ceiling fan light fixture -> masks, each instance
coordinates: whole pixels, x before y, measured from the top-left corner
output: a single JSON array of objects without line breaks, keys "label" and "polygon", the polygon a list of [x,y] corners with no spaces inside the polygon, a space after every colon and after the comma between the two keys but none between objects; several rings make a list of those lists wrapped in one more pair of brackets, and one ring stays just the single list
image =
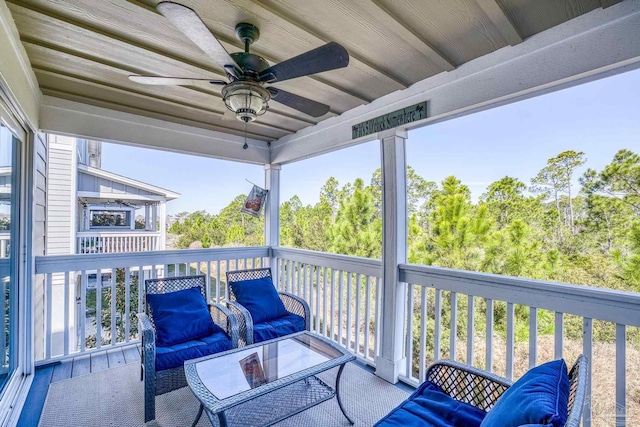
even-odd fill
[{"label": "ceiling fan light fixture", "polygon": [[269,91],[261,86],[250,82],[242,81],[235,81],[223,87],[222,94],[225,105],[228,109],[236,114],[236,118],[246,123],[254,120],[267,111],[268,105],[271,95]]}]

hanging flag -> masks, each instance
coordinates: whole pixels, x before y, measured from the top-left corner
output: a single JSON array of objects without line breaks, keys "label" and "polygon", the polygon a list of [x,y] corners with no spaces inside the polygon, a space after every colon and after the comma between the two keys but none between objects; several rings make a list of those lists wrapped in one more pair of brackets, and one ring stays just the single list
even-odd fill
[{"label": "hanging flag", "polygon": [[268,190],[263,189],[254,184],[253,188],[248,195],[241,209],[241,212],[251,215],[255,217],[259,217],[263,206],[267,196]]}]

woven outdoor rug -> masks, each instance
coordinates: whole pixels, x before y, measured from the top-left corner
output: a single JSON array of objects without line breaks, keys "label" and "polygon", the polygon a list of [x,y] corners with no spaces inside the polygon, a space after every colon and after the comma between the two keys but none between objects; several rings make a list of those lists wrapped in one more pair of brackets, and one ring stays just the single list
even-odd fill
[{"label": "woven outdoor rug", "polygon": [[[139,364],[130,364],[79,377],[51,383],[39,425],[43,427],[140,427],[144,427],[143,384],[139,379],[140,369]],[[355,427],[369,427],[409,396],[406,392],[384,381],[359,366],[349,363],[344,370],[341,381],[341,398],[347,412],[355,421]],[[199,403],[188,387],[156,397],[156,420],[147,423],[146,427],[189,427],[197,414]],[[319,427],[350,426],[338,407],[337,399],[333,398],[277,424],[277,427]],[[335,370],[319,375],[329,384],[334,384]],[[230,427],[252,427],[237,420],[229,419]],[[204,414],[197,427],[211,427],[209,419]],[[242,410],[251,411],[251,401]],[[214,426],[218,427],[217,419]]]}]

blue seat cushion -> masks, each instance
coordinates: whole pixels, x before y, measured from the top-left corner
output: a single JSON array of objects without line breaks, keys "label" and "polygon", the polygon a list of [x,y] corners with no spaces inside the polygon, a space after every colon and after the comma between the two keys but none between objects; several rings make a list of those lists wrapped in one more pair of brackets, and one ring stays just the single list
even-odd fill
[{"label": "blue seat cushion", "polygon": [[373,426],[376,427],[405,427],[409,426],[432,427],[479,427],[487,412],[469,404],[455,400],[448,395],[436,384],[426,381],[420,385],[412,395]]},{"label": "blue seat cushion", "polygon": [[569,379],[565,362],[561,358],[541,365],[531,369],[508,389],[498,400],[496,404],[488,413],[480,426],[484,427],[506,427],[526,425],[542,425],[560,427],[565,425],[568,415]]},{"label": "blue seat cushion", "polygon": [[223,332],[217,332],[208,336],[202,337],[197,340],[193,340],[165,347],[159,346],[156,347],[156,370],[159,371],[183,366],[184,361],[224,351],[231,349],[231,341],[228,335]]},{"label": "blue seat cushion", "polygon": [[198,286],[188,289],[160,294],[147,294],[146,298],[152,313],[153,321],[156,331],[156,345],[166,347],[176,344],[182,343],[210,335],[215,332],[222,332],[221,328],[214,324],[205,300]]},{"label": "blue seat cushion", "polygon": [[301,331],[305,330],[305,319],[299,315],[293,314],[288,314],[277,319],[261,323],[254,324],[254,342],[256,343],[279,337]]},{"label": "blue seat cushion", "polygon": [[229,283],[236,300],[250,312],[253,323],[256,324],[283,317],[288,313],[285,308],[270,277],[242,281]]}]

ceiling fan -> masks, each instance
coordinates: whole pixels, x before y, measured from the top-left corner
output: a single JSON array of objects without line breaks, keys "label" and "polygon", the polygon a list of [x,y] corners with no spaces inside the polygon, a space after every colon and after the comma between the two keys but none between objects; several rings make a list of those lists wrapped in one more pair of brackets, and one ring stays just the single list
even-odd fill
[{"label": "ceiling fan", "polygon": [[223,67],[229,81],[206,79],[132,75],[128,78],[134,82],[151,85],[189,85],[202,86],[221,85],[223,101],[228,110],[235,114],[236,118],[246,123],[252,121],[267,111],[270,99],[314,117],[320,117],[329,111],[329,106],[295,94],[273,87],[265,87],[264,85],[344,67],[348,65],[349,57],[346,49],[337,43],[332,42],[272,66],[264,58],[249,52],[249,46],[259,38],[259,29],[250,23],[238,23],[235,29],[236,35],[244,44],[244,52],[237,52],[229,54],[194,11],[188,7],[175,3],[166,1],[158,3],[157,10],[201,49]]}]

